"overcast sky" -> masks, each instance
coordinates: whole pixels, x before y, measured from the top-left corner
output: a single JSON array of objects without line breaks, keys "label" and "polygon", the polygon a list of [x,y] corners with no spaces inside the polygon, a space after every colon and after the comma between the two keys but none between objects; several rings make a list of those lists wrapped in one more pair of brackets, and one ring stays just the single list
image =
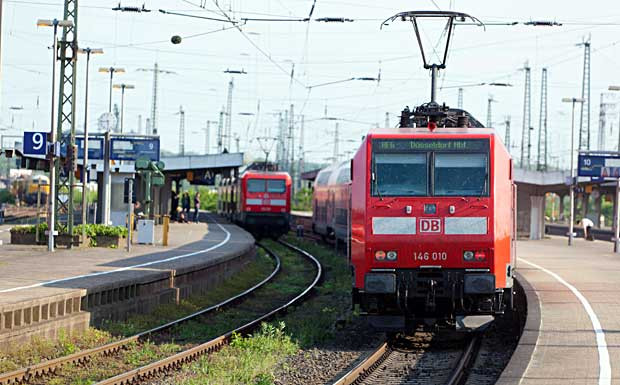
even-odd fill
[{"label": "overcast sky", "polygon": [[[241,138],[241,149],[259,157],[260,149],[254,137],[277,134],[277,113],[295,104],[295,114],[305,115],[306,159],[321,162],[332,155],[334,122],[319,119],[325,115],[340,118],[340,153],[355,150],[362,135],[377,124],[384,126],[386,112],[390,112],[392,127],[404,105],[414,106],[430,100],[430,77],[424,68],[410,23],[396,22],[380,30],[381,21],[396,13],[408,10],[450,9],[468,13],[487,23],[554,19],[563,26],[547,27],[487,25],[486,29],[461,25],[455,32],[447,65],[438,84],[447,88],[439,91],[438,101],[457,107],[457,86],[483,82],[509,82],[513,88],[465,87],[463,107],[482,122],[486,122],[488,96],[493,94],[493,124],[503,137],[505,116],[512,116],[512,148],[518,159],[523,118],[524,73],[518,70],[528,61],[532,69],[532,124],[538,131],[539,123],[541,69],[549,68],[549,132],[551,163],[566,162],[570,140],[570,105],[560,102],[563,97],[580,96],[584,48],[575,45],[591,35],[592,49],[592,101],[591,114],[592,148],[597,144],[600,97],[610,84],[620,84],[620,3],[616,0],[599,0],[594,2],[547,0],[476,1],[450,0],[420,1],[316,0],[313,18],[346,17],[356,21],[344,23],[247,21],[241,28],[245,35],[223,22],[161,14],[158,9],[201,16],[222,18],[214,1],[196,0],[144,0],[146,7],[154,12],[137,14],[111,11],[118,1],[79,0],[79,45],[104,48],[105,54],[92,58],[89,126],[95,130],[98,118],[108,107],[108,77],[95,71],[101,66],[122,66],[128,71],[114,80],[134,84],[137,88],[126,92],[125,129],[136,130],[139,116],[150,117],[153,74],[136,70],[151,67],[156,60],[162,68],[177,74],[160,76],[159,128],[164,150],[177,151],[180,105],[186,112],[187,151],[203,152],[206,120],[217,120],[226,100],[231,75],[223,72],[227,69],[245,69],[247,75],[234,75],[233,108],[233,132]],[[62,17],[61,0],[3,0],[2,43],[2,84],[1,133],[20,135],[25,129],[47,130],[49,126],[51,67],[51,28],[36,28],[36,19]],[[219,0],[219,4],[233,19],[271,17],[308,17],[313,0]],[[79,130],[83,124],[84,59],[79,64],[77,119]],[[613,131],[605,130],[606,147],[615,150],[618,142],[618,117],[614,116]],[[308,89],[309,86],[356,77],[376,77],[381,70],[381,82],[352,81]],[[438,25],[427,25],[424,42],[435,42]],[[185,37],[179,46],[169,43],[173,34]],[[122,6],[141,6],[143,1],[122,0]],[[537,134],[532,137],[532,159],[536,158]],[[238,115],[256,112],[260,101],[260,117]],[[120,104],[120,92],[115,90],[114,101]],[[289,74],[294,63],[294,80]],[[215,144],[213,124],[211,145]],[[20,112],[9,107],[24,107]]]}]

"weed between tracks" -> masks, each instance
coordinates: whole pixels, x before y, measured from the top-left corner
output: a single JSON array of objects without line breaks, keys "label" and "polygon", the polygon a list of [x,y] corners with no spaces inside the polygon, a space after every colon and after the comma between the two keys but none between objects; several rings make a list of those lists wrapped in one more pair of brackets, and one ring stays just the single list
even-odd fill
[{"label": "weed between tracks", "polygon": [[63,330],[60,331],[57,339],[53,340],[40,337],[33,337],[29,343],[23,344],[12,343],[0,352],[0,373],[12,371],[22,367],[32,365],[47,360],[68,355],[84,349],[87,349],[105,344],[115,339],[113,336],[106,332],[91,328],[83,332],[70,335]]}]

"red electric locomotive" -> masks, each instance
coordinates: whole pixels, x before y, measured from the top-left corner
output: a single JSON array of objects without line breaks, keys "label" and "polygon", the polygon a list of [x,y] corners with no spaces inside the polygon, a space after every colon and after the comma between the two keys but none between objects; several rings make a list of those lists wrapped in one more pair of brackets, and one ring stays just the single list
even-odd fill
[{"label": "red electric locomotive", "polygon": [[492,316],[503,313],[512,296],[513,270],[515,266],[514,239],[515,198],[510,155],[492,128],[439,128],[432,132],[426,127],[370,132],[352,161],[351,261],[354,269],[353,303],[359,304],[363,313],[376,316],[375,323],[403,328],[407,320],[446,321],[463,327],[466,316]]},{"label": "red electric locomotive", "polygon": [[[463,13],[435,11],[413,11],[400,13],[387,20],[385,24],[398,20],[412,21],[426,68],[431,71],[431,101],[411,111],[407,107],[401,114],[400,128],[372,131],[366,136],[351,163],[351,180],[350,245],[353,274],[353,301],[375,326],[385,329],[400,330],[423,323],[429,325],[444,324],[453,327],[471,329],[487,323],[512,305],[512,291],[515,262],[515,192],[512,161],[508,151],[493,128],[485,128],[465,111],[450,108],[435,101],[437,72],[444,67],[453,26],[468,19],[479,24],[477,19]],[[447,43],[443,59],[439,64],[427,64],[418,28],[420,18],[446,18]]]},{"label": "red electric locomotive", "polygon": [[237,223],[258,237],[267,236],[276,238],[288,231],[290,224],[291,196],[291,179],[288,173],[282,172],[268,172],[249,170],[244,172],[237,178],[226,178],[220,183],[218,199],[218,213]]}]

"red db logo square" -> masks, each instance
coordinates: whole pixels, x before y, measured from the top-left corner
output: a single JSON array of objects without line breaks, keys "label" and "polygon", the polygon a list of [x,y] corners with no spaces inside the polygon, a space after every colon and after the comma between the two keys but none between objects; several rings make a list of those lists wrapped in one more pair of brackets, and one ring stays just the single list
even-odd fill
[{"label": "red db logo square", "polygon": [[420,219],[420,233],[441,233],[441,219],[439,218],[424,218]]}]

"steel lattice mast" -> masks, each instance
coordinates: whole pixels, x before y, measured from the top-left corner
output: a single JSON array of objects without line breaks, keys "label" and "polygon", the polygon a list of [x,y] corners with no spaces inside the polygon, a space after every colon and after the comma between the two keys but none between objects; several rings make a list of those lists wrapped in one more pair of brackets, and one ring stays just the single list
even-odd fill
[{"label": "steel lattice mast", "polygon": [[548,166],[548,132],[547,128],[548,118],[547,95],[547,68],[542,68],[541,92],[539,126],[538,148],[537,169],[539,171],[546,171]]},{"label": "steel lattice mast", "polygon": [[225,147],[230,151],[232,151],[232,104],[232,96],[234,85],[233,79],[232,77],[229,83],[228,92],[226,114],[225,133],[226,141]]},{"label": "steel lattice mast", "polygon": [[[75,112],[78,45],[77,41],[78,15],[78,0],[65,0],[64,7],[64,20],[71,21],[74,25],[67,27],[63,27],[63,33],[60,41],[58,54],[60,63],[59,103],[57,125],[57,136],[62,148],[66,149],[67,156],[76,157],[78,152],[73,150],[75,143]],[[65,223],[67,233],[72,234],[74,222],[74,205],[73,201],[74,171],[70,165],[77,164],[69,159],[65,161],[65,167],[61,167],[60,159],[55,157],[54,164],[56,175],[56,181],[49,181],[56,184],[56,196],[49,199],[56,199],[56,210],[55,217],[58,224]]]},{"label": "steel lattice mast", "polygon": [[511,142],[510,144],[511,138],[511,116],[506,116],[504,124],[505,124],[505,145],[508,150],[509,153],[511,153]]},{"label": "steel lattice mast", "polygon": [[525,73],[524,99],[523,108],[523,120],[521,144],[521,159],[520,157],[521,166],[529,169],[531,158],[531,129],[530,131],[531,123],[531,70],[528,64],[526,63],[523,69]]},{"label": "steel lattice mast", "polygon": [[158,116],[158,92],[159,74],[176,74],[176,72],[165,70],[159,69],[158,63],[155,61],[153,69],[141,68],[137,71],[148,72],[153,72],[152,98],[151,115],[151,132],[146,133],[156,135],[158,134],[157,122]]},{"label": "steel lattice mast", "polygon": [[184,111],[182,106],[180,106],[179,111],[180,120],[179,123],[179,155],[184,156],[185,154],[185,111]]},{"label": "steel lattice mast", "polygon": [[579,150],[583,149],[590,150],[590,138],[591,134],[590,127],[590,67],[591,63],[590,56],[590,40],[588,37],[588,40],[582,43],[578,44],[578,46],[584,45],[584,62],[583,67],[582,90],[581,98],[583,99],[583,103],[581,103],[579,139]]}]

